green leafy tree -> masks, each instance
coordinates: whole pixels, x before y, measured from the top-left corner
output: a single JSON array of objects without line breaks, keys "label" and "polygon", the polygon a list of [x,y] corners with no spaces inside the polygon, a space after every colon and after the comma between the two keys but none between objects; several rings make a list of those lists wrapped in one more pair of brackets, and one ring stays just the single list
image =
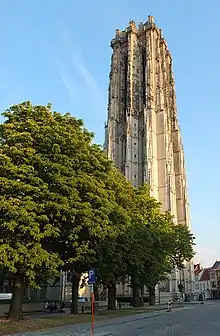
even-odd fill
[{"label": "green leafy tree", "polygon": [[[180,273],[180,278],[181,292],[185,291],[184,290],[184,267],[185,269],[187,263],[192,261],[193,258],[195,254],[194,249],[195,242],[194,244],[194,242],[195,238],[189,228],[184,225],[180,224],[174,226],[173,235],[174,246],[173,247],[174,251],[173,252],[173,259],[175,266],[179,269]],[[183,279],[183,284],[182,282]]]},{"label": "green leafy tree", "polygon": [[150,197],[149,187],[146,185],[138,189],[133,188],[132,198],[127,209],[130,219],[129,225],[124,226],[119,225],[120,230],[118,236],[103,241],[103,246],[101,243],[96,256],[98,259],[97,265],[99,280],[108,285],[108,309],[115,309],[116,288],[115,284],[121,279],[130,279],[133,295],[133,306],[139,306],[140,290],[143,292],[143,286],[147,285],[149,292],[150,305],[155,305],[155,286],[167,277],[167,274],[171,272],[175,267],[192,258],[193,254],[193,237],[186,227],[174,225],[172,216],[169,212],[161,213],[160,205],[154,198]]},{"label": "green leafy tree", "polygon": [[[101,151],[97,151],[97,163],[102,157],[108,166],[104,168],[101,175],[101,166],[97,167],[88,178],[85,166],[85,174],[83,171],[83,165],[81,168],[80,175],[84,174],[80,181],[80,201],[78,205],[78,210],[75,216],[74,225],[63,225],[62,230],[63,234],[62,239],[56,242],[59,250],[62,251],[62,259],[65,263],[65,269],[72,273],[72,300],[73,304],[72,309],[72,313],[78,313],[78,288],[80,276],[91,267],[97,267],[97,255],[107,238],[109,241],[117,236],[120,224],[125,225],[129,219],[127,214],[117,202],[114,190],[111,185],[110,180],[113,181],[113,177],[117,178],[118,173],[109,162]],[[91,159],[93,166],[95,160]]]},{"label": "green leafy tree", "polygon": [[130,211],[133,199],[134,188],[116,168],[113,168],[106,180],[106,186],[112,195],[112,206],[111,211],[109,214],[109,225],[111,229],[105,239],[97,239],[92,242],[92,248],[95,252],[93,256],[88,260],[88,264],[96,269],[97,273],[97,282],[108,288],[108,309],[113,310],[115,309],[116,293],[116,284],[120,279],[122,275],[125,275],[125,268],[123,264],[123,253],[124,245],[123,247],[124,238],[131,225]]},{"label": "green leafy tree", "polygon": [[106,181],[113,167],[111,163],[102,152],[100,147],[92,144],[93,134],[89,133],[83,126],[83,122],[67,114],[63,115],[51,110],[51,106],[34,106],[29,102],[13,106],[3,114],[6,119],[0,129],[0,226],[2,230],[0,252],[0,267],[7,268],[7,273],[13,275],[14,283],[14,290],[9,313],[9,319],[21,318],[22,300],[25,286],[38,286],[40,279],[39,275],[43,270],[44,278],[57,276],[60,266],[73,272],[73,302],[72,313],[77,312],[79,277],[86,267],[87,257],[94,254],[90,247],[90,243],[114,232],[109,225],[109,215],[113,210],[114,192],[106,187]]},{"label": "green leafy tree", "polygon": [[157,219],[158,214],[160,205],[154,198],[150,196],[150,193],[148,185],[144,185],[144,186],[136,190],[134,196],[133,202],[133,206],[131,210],[131,217],[132,215],[131,224],[132,222],[131,228],[128,232],[129,240],[125,235],[124,243],[125,249],[124,254],[125,262],[127,269],[127,275],[130,280],[130,286],[132,287],[133,299],[132,297],[133,306],[137,307],[141,304],[139,300],[140,296],[139,293],[142,286],[141,279],[145,271],[145,265],[151,262],[152,252],[154,242],[150,231],[150,227],[155,219]]},{"label": "green leafy tree", "polygon": [[189,261],[193,258],[194,252],[193,253],[194,238],[186,226],[180,225],[175,225],[169,212],[158,214],[157,220],[150,227],[150,229],[153,241],[153,245],[150,262],[145,264],[144,273],[140,282],[148,287],[149,293],[149,305],[155,305],[155,286],[160,282],[166,278],[168,273],[169,273],[176,267],[180,268],[183,267],[184,261]]},{"label": "green leafy tree", "polygon": [[[131,280],[131,284],[133,291],[133,302],[134,306],[139,306],[139,297],[140,279],[144,271],[144,267],[145,263],[150,261],[151,257],[152,240],[149,229],[150,222],[154,219],[155,215],[158,211],[160,205],[154,198],[150,197],[149,188],[147,185],[139,189],[126,185],[124,181],[121,183],[115,178],[118,188],[114,186],[117,204],[121,206],[127,213],[128,218],[124,217],[124,222],[115,215],[113,221],[115,229],[115,236],[107,239],[97,246],[96,253],[97,263],[96,267],[98,271],[99,281],[108,287],[108,309],[115,309],[116,289],[116,283],[122,279]],[[116,195],[122,195],[120,198]]]},{"label": "green leafy tree", "polygon": [[[193,236],[189,231],[186,226],[179,225],[175,225],[172,217],[169,212],[162,212],[160,203],[150,196],[148,186],[144,186],[138,189],[135,202],[137,210],[136,213],[133,209],[134,217],[134,221],[139,222],[142,232],[139,236],[142,238],[137,239],[137,247],[134,249],[136,258],[134,263],[130,266],[131,285],[133,289],[133,304],[138,307],[139,303],[139,291],[145,284],[148,288],[149,292],[149,301],[150,305],[155,304],[155,287],[158,283],[166,278],[167,274],[171,272],[174,267],[181,267],[184,261],[191,260],[194,254],[193,251]],[[131,243],[134,248],[136,243]],[[138,253],[138,248],[142,252]]]},{"label": "green leafy tree", "polygon": [[148,286],[149,296],[149,304],[154,306],[155,302],[155,287],[160,281],[164,279],[168,272],[169,274],[174,267],[173,258],[173,243],[172,239],[173,227],[173,223],[171,215],[167,212],[163,213],[158,209],[155,215],[150,224],[150,232],[153,243],[152,246],[151,257],[149,261],[144,265],[144,272],[141,281],[142,284]]},{"label": "green leafy tree", "polygon": [[190,262],[193,258],[195,254],[194,250],[195,242],[195,238],[192,233],[187,226],[180,224],[173,226],[173,240],[174,244],[173,249],[174,249],[173,256],[174,262],[176,267],[180,268],[184,267],[184,262]]},{"label": "green leafy tree", "polygon": [[[48,129],[44,137],[50,138],[52,133],[52,138],[48,142],[53,142],[59,150],[59,156],[62,160],[65,156],[65,163],[63,163],[68,170],[69,177],[68,180],[72,187],[68,193],[68,205],[67,210],[63,216],[59,219],[59,225],[60,235],[47,240],[46,245],[48,249],[57,252],[61,258],[64,264],[63,270],[70,272],[72,277],[72,306],[71,311],[74,315],[78,313],[78,292],[80,277],[86,271],[93,262],[96,251],[96,246],[102,242],[106,237],[112,238],[116,235],[118,225],[117,220],[121,223],[127,221],[127,214],[123,211],[123,207],[118,204],[118,200],[122,197],[122,193],[118,193],[116,198],[115,183],[114,181],[114,189],[112,184],[114,180],[118,178],[118,172],[113,166],[99,146],[92,145],[93,135],[87,132],[82,126],[82,122],[68,116],[64,117],[59,117],[59,127],[54,135],[52,131]],[[50,152],[48,147],[47,154],[48,160],[57,160],[57,155]],[[62,138],[62,146],[58,143]],[[62,187],[66,187],[63,182]],[[60,181],[62,176],[58,177]]]},{"label": "green leafy tree", "polygon": [[57,265],[61,264],[61,260],[57,254],[44,248],[43,241],[49,237],[59,235],[59,229],[56,224],[56,220],[50,220],[59,215],[67,201],[61,192],[51,192],[50,179],[43,178],[51,168],[49,162],[45,162],[42,153],[45,150],[39,140],[41,126],[45,121],[46,127],[53,122],[50,107],[33,106],[28,102],[22,104],[13,106],[2,114],[6,119],[4,123],[0,125],[0,226],[1,230],[0,245],[0,266],[5,269],[10,278],[13,276],[13,294],[9,311],[9,319],[20,319],[22,314],[22,302],[25,286],[37,286],[36,279],[36,275],[44,268],[49,277],[56,273]]}]

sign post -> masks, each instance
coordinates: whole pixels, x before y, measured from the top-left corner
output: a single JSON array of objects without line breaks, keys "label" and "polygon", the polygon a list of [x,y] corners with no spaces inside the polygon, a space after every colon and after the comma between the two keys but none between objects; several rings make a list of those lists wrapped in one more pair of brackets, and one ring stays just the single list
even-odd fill
[{"label": "sign post", "polygon": [[96,335],[94,334],[95,328],[95,306],[94,289],[94,285],[96,281],[96,276],[95,271],[94,269],[90,269],[88,273],[89,275],[88,284],[91,285],[92,291],[92,304],[91,308],[92,312],[92,332],[91,336],[92,336]]}]

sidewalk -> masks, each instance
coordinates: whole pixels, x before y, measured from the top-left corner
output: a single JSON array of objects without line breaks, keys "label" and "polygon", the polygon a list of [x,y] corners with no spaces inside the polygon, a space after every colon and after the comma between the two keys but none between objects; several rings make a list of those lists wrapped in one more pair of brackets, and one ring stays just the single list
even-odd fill
[{"label": "sidewalk", "polygon": [[[80,323],[82,324],[77,324],[69,326],[66,326],[33,332],[29,332],[20,334],[13,334],[13,336],[91,336],[91,323]],[[104,320],[96,321],[95,324],[95,328],[99,329],[111,326],[125,324],[123,323],[136,321],[144,319],[153,318],[162,315],[168,314],[165,309],[160,309],[160,310],[148,312],[139,313],[132,315],[120,317],[108,318]],[[99,333],[98,330],[95,336],[111,336],[111,333]]]},{"label": "sidewalk", "polygon": [[[96,316],[95,321],[95,327],[99,330],[105,331],[105,327],[107,330],[109,326],[119,326],[124,323],[153,318],[159,316],[173,314],[167,312],[167,305],[163,304],[164,305],[150,306],[146,306],[142,308],[144,309],[136,308],[130,309],[126,311],[121,311],[122,315],[104,315]],[[43,329],[36,331],[32,331],[20,333],[12,334],[15,336],[91,336],[91,322],[86,322],[89,320],[85,320],[80,322],[82,323],[76,322],[74,324],[70,322],[65,323],[61,326],[55,326],[51,328],[47,329]],[[193,309],[192,304],[186,304],[181,308],[179,304],[175,304],[172,308],[173,312],[188,309]],[[100,334],[98,333],[94,336],[111,336],[111,334]],[[56,321],[56,317],[54,316],[54,317]],[[53,320],[51,318],[51,323]]]},{"label": "sidewalk", "polygon": [[[91,336],[91,323],[80,323],[82,324],[77,324],[70,326],[64,326],[56,328],[53,328],[45,330],[24,333],[14,334],[10,336]],[[103,328],[108,327],[112,325],[117,325],[125,323],[153,317],[158,316],[164,314],[166,314],[166,312],[158,312],[154,313],[144,313],[138,314],[115,318],[109,319],[104,320],[106,321],[97,321],[95,324],[95,329]],[[106,333],[104,332],[100,333],[96,330],[95,336],[111,336],[112,334],[108,332]]]}]

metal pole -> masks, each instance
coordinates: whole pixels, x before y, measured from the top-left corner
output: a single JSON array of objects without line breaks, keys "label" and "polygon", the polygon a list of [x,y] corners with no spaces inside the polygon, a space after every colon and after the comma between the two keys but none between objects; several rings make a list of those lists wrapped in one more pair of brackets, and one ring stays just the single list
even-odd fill
[{"label": "metal pole", "polygon": [[[181,290],[180,295],[180,306],[181,308],[183,304],[182,300],[183,302],[183,294]],[[182,273],[181,275],[182,270],[183,269],[179,268],[180,278],[180,284],[182,284],[182,280],[181,277]]]},{"label": "metal pole", "polygon": [[67,272],[64,272],[64,279],[63,283],[64,291],[63,299],[65,302],[66,298],[66,292],[67,278]]},{"label": "metal pole", "polygon": [[95,307],[94,292],[94,286],[93,284],[91,285],[92,291],[92,308],[91,306],[92,310],[92,332],[91,336],[94,336],[95,334],[95,313],[94,309],[95,311]]},{"label": "metal pole", "polygon": [[62,302],[63,298],[63,273],[61,270],[60,283],[61,286],[60,287],[60,298]]}]

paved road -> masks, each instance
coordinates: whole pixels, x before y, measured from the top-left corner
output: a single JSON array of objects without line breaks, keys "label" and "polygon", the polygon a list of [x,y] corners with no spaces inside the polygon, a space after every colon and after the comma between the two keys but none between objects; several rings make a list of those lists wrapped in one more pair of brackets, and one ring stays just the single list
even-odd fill
[{"label": "paved road", "polygon": [[[179,308],[170,313],[164,312],[157,312],[112,319],[107,321],[101,321],[96,324],[96,335],[99,336],[152,336],[205,336],[216,336],[220,335],[220,302],[207,302],[203,305],[198,304],[196,305],[188,305],[183,308]],[[91,335],[88,324],[87,324],[70,327],[62,327],[51,330],[24,334],[28,336],[87,336]]]}]

